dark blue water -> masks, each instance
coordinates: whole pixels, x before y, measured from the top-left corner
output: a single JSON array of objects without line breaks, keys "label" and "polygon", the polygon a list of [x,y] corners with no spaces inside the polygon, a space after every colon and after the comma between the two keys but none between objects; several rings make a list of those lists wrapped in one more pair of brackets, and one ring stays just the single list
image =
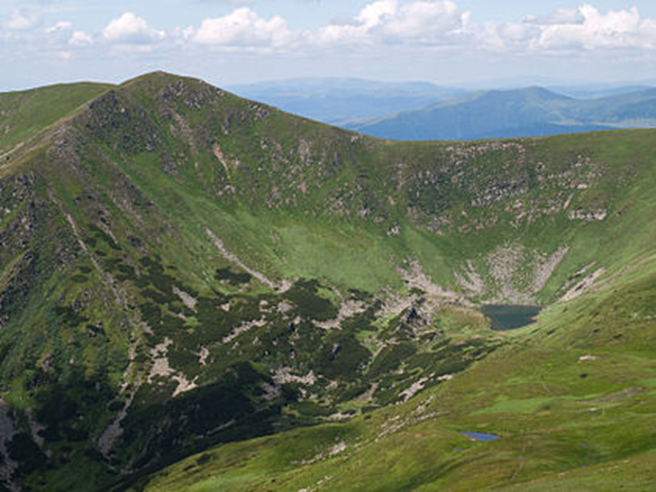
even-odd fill
[{"label": "dark blue water", "polygon": [[537,306],[517,305],[485,305],[480,308],[481,312],[491,320],[491,326],[493,330],[501,331],[517,329],[528,325],[534,323],[537,316],[541,312],[541,307]]},{"label": "dark blue water", "polygon": [[478,441],[484,442],[491,441],[495,440],[500,438],[500,436],[493,434],[487,433],[483,433],[466,431],[462,431],[459,433],[472,437]]}]

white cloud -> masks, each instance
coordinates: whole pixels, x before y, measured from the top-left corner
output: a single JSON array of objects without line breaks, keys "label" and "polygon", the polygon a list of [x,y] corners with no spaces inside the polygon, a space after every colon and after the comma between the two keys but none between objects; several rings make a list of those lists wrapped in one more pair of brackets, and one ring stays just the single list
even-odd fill
[{"label": "white cloud", "polygon": [[496,22],[476,27],[476,38],[479,46],[502,50],[506,49],[534,51],[557,51],[619,49],[651,49],[656,47],[656,21],[642,18],[635,7],[625,10],[602,12],[590,4],[585,4],[576,9],[558,9],[552,15],[545,17],[528,16],[523,22],[515,23]]},{"label": "white cloud", "polygon": [[75,31],[71,36],[68,42],[70,45],[78,47],[86,47],[92,45],[94,42],[93,38],[88,34],[82,31]]},{"label": "white cloud", "polygon": [[524,23],[531,23],[541,25],[574,24],[579,24],[583,22],[584,18],[579,8],[570,9],[564,8],[558,8],[549,15],[539,17],[531,15],[527,16]]},{"label": "white cloud", "polygon": [[286,21],[282,17],[276,16],[268,20],[261,17],[249,8],[239,8],[230,14],[217,18],[208,18],[203,20],[198,30],[186,30],[186,36],[196,43],[226,47],[257,48],[266,48],[279,49],[290,45],[294,40],[296,36],[289,28]]},{"label": "white cloud", "polygon": [[624,10],[601,12],[591,4],[584,4],[575,9],[558,8],[550,15],[541,17],[527,16],[522,22],[507,22],[499,21],[477,24],[471,23],[471,13],[461,11],[453,0],[376,0],[367,5],[352,19],[340,24],[335,23],[319,29],[309,36],[318,45],[343,44],[379,46],[386,44],[400,44],[422,46],[445,47],[468,46],[479,49],[527,51],[595,50],[619,48],[634,49],[652,49],[656,47],[656,20],[642,18],[635,6]]},{"label": "white cloud", "polygon": [[[321,57],[327,47],[346,47],[338,53],[360,50],[375,54],[387,54],[401,46],[405,52],[420,53],[427,48],[449,48],[456,54],[465,50],[486,50],[503,54],[518,54],[571,53],[620,49],[641,55],[653,53],[656,48],[656,19],[644,18],[636,8],[602,11],[588,3],[573,9],[561,8],[546,16],[527,16],[519,22],[506,22],[501,19],[493,22],[474,23],[470,12],[459,9],[457,0],[369,0],[368,4],[348,18],[310,30],[292,29],[282,16],[264,17],[251,7],[235,7],[232,12],[222,17],[206,18],[192,27],[179,26],[166,31],[153,28],[147,20],[129,12],[111,20],[100,32],[81,31],[68,20],[61,20],[42,29],[32,29],[39,24],[39,16],[27,9],[18,9],[1,25],[0,38],[34,51],[39,50],[68,52],[80,48],[93,46],[100,51],[108,45],[111,51],[139,55],[160,50],[181,53],[200,53],[209,49],[236,52],[301,52],[305,55]],[[206,0],[227,3],[245,3],[251,0]]]},{"label": "white cloud", "polygon": [[589,50],[603,48],[646,48],[654,46],[656,40],[654,36],[653,27],[654,22],[650,20],[643,20],[635,7],[628,10],[613,11],[603,14],[593,6],[586,4],[579,8],[580,19],[579,23],[563,23],[544,26],[537,42],[537,47],[549,49],[580,48]]},{"label": "white cloud", "polygon": [[469,15],[461,13],[456,5],[450,1],[424,1],[415,2],[399,7],[395,15],[388,19],[380,26],[380,30],[385,39],[403,41],[435,42],[436,43],[462,33],[463,29],[468,21]]},{"label": "white cloud", "polygon": [[120,17],[112,20],[103,30],[103,38],[108,42],[125,45],[140,45],[153,43],[162,40],[165,36],[165,32],[153,28],[143,19],[130,12],[126,12]]},{"label": "white cloud", "polygon": [[312,38],[322,44],[345,43],[365,43],[372,42],[371,32],[375,27],[380,25],[385,19],[393,15],[397,8],[397,0],[379,0],[365,6],[356,17],[356,18],[342,24],[332,24],[320,29],[315,35],[311,35]]},{"label": "white cloud", "polygon": [[14,9],[10,20],[6,21],[3,25],[6,29],[20,31],[32,29],[38,25],[40,21],[39,15],[26,9]]},{"label": "white cloud", "polygon": [[60,51],[56,53],[55,52],[55,57],[59,60],[64,61],[68,61],[72,59],[73,55],[73,53],[69,51]]},{"label": "white cloud", "polygon": [[470,13],[461,12],[455,3],[449,0],[425,0],[401,3],[397,0],[377,0],[365,6],[352,21],[344,24],[333,24],[320,29],[314,38],[321,43],[407,43],[430,44],[453,44],[466,33],[470,20]]},{"label": "white cloud", "polygon": [[71,30],[72,28],[72,23],[68,21],[60,21],[58,22],[52,26],[46,29],[46,33],[49,34],[53,34]]},{"label": "white cloud", "polygon": [[378,0],[364,7],[356,18],[357,22],[364,28],[369,28],[374,27],[382,23],[384,19],[391,17],[394,15],[397,9],[397,0]]}]

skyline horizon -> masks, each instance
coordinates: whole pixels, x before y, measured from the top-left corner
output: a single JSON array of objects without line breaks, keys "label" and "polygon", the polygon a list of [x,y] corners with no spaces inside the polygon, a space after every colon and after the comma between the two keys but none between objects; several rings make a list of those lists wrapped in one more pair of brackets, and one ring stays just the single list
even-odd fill
[{"label": "skyline horizon", "polygon": [[0,86],[0,93],[20,92],[27,91],[49,86],[83,83],[94,83],[120,85],[151,73],[161,72],[179,76],[198,79],[227,90],[234,88],[290,82],[306,82],[353,81],[392,85],[397,84],[427,84],[437,87],[458,89],[470,91],[503,90],[513,90],[537,87],[555,91],[559,88],[583,89],[632,87],[633,86],[656,87],[656,77],[647,77],[643,79],[624,79],[620,78],[616,80],[580,79],[551,76],[531,75],[448,82],[427,79],[397,78],[386,79],[362,76],[302,76],[254,79],[250,81],[241,81],[224,83],[211,77],[190,73],[184,73],[157,68],[137,73],[126,78],[120,77],[103,79],[94,77],[83,78],[63,78],[59,80],[54,79],[44,83],[11,88],[4,88]]},{"label": "skyline horizon", "polygon": [[504,1],[493,7],[481,0],[370,0],[322,2],[303,0],[144,0],[138,6],[127,0],[111,2],[67,0],[9,0],[0,7],[0,61],[21,70],[6,70],[0,77],[0,91],[17,90],[60,82],[95,80],[116,83],[157,69],[201,78],[222,86],[313,77],[349,77],[385,81],[424,81],[446,86],[488,86],[515,79],[555,80],[559,83],[615,83],[656,79],[656,5],[645,0],[624,1],[596,0],[544,0],[527,5],[515,0]]}]

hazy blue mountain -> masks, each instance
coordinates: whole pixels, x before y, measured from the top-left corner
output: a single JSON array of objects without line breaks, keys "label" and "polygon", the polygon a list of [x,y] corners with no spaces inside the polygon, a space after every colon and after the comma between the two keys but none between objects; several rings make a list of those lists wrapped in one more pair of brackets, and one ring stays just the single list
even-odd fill
[{"label": "hazy blue mountain", "polygon": [[233,86],[228,88],[240,96],[270,104],[292,113],[327,123],[338,124],[350,120],[369,119],[392,113],[414,109],[445,100],[463,96],[467,91],[445,87],[423,82],[386,82],[349,78],[311,78],[265,82]]},{"label": "hazy blue mountain", "polygon": [[656,125],[656,88],[649,89],[627,94],[593,100],[578,101],[568,109],[568,116],[583,121],[594,121],[620,128],[637,128],[652,127]]},{"label": "hazy blue mountain", "polygon": [[656,126],[656,88],[595,99],[576,99],[539,87],[521,89],[482,91],[463,98],[441,102],[415,110],[402,112],[364,122],[352,122],[345,124],[347,128],[377,137],[406,140],[424,140],[433,139],[456,140],[541,136],[622,128],[643,128]]},{"label": "hazy blue mountain", "polygon": [[648,90],[654,88],[646,84],[588,84],[586,85],[568,85],[546,86],[549,90],[578,99],[597,99],[615,96],[625,95]]}]

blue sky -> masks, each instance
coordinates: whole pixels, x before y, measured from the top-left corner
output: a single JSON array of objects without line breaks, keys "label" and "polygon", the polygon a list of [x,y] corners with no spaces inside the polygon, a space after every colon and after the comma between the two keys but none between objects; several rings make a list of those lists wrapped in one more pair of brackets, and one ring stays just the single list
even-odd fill
[{"label": "blue sky", "polygon": [[656,3],[652,0],[528,1],[452,0],[138,0],[2,0],[0,7],[0,90],[11,90],[62,81],[87,80],[121,81],[151,70],[159,69],[201,77],[219,85],[299,77],[347,76],[386,80],[424,80],[449,85],[490,81],[540,79],[565,82],[588,81],[606,82],[656,80]]}]

